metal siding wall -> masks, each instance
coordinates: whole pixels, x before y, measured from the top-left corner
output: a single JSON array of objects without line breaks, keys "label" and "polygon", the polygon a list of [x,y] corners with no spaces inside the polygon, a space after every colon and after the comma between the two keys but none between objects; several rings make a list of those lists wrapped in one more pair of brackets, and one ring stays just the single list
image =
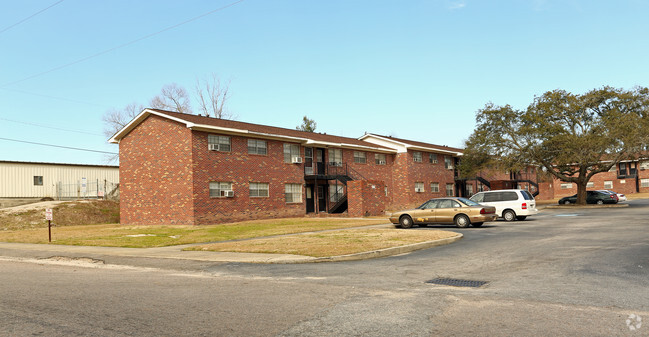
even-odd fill
[{"label": "metal siding wall", "polygon": [[[56,197],[56,187],[58,183],[69,184],[80,182],[83,177],[87,178],[88,185],[95,184],[98,179],[101,183],[105,180],[115,183],[119,182],[119,168],[74,166],[21,163],[0,163],[0,198],[25,198]],[[43,186],[34,186],[33,181],[33,176],[43,176]]]}]

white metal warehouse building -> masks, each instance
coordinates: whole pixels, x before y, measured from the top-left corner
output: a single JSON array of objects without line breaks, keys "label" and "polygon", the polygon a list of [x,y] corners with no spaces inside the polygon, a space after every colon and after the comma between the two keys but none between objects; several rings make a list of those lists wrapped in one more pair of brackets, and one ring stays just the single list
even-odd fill
[{"label": "white metal warehouse building", "polygon": [[119,184],[119,166],[51,163],[7,161],[0,161],[0,198],[40,198],[49,197],[57,200],[81,198],[95,198],[110,194]]}]

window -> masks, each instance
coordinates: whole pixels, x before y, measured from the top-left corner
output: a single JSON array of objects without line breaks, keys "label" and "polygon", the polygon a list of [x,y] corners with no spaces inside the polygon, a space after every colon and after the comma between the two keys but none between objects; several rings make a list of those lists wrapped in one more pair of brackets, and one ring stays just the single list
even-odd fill
[{"label": "window", "polygon": [[342,150],[340,149],[329,148],[329,164],[333,166],[342,166]]},{"label": "window", "polygon": [[588,182],[586,186],[588,188],[594,188],[594,182]]},{"label": "window", "polygon": [[429,163],[433,164],[437,164],[438,163],[437,154],[431,154],[433,153],[429,154]]},{"label": "window", "polygon": [[285,192],[286,202],[289,203],[301,203],[302,201],[302,185],[300,184],[285,184]]},{"label": "window", "polygon": [[472,196],[473,194],[473,185],[467,184],[466,187],[466,195],[468,196]]},{"label": "window", "polygon": [[210,197],[225,197],[226,195],[225,191],[232,191],[232,183],[230,182],[210,182],[209,185],[209,193]]},{"label": "window", "polygon": [[439,183],[438,183],[434,182],[436,183],[432,183],[430,184],[431,190],[431,192],[436,193],[440,192],[439,191]]},{"label": "window", "polygon": [[622,175],[627,175],[627,170],[626,163],[619,163],[619,174]]},{"label": "window", "polygon": [[33,180],[34,186],[43,186],[43,176],[33,176]]},{"label": "window", "polygon": [[330,202],[336,203],[337,202],[344,197],[344,185],[339,185],[331,184],[333,185],[329,185],[329,192]]},{"label": "window", "polygon": [[249,139],[248,142],[248,154],[266,155],[267,153],[267,145],[266,141],[262,140]]},{"label": "window", "polygon": [[292,163],[292,158],[295,157],[300,157],[300,146],[297,144],[293,144],[285,143],[283,144],[284,162],[287,163]]},{"label": "window", "polygon": [[453,169],[452,158],[453,157],[448,156],[444,156],[445,164],[445,168],[448,169]]},{"label": "window", "polygon": [[413,158],[414,162],[422,162],[422,153],[418,151],[414,151],[413,154]]},{"label": "window", "polygon": [[604,181],[604,189],[612,189],[613,187],[613,181]]},{"label": "window", "polygon": [[230,152],[231,150],[231,141],[229,136],[225,136],[211,135],[212,134],[208,135],[208,146],[209,150],[212,150],[224,152]]},{"label": "window", "polygon": [[640,187],[649,187],[649,179],[640,179],[640,185],[641,183]]},{"label": "window", "polygon": [[446,186],[446,196],[453,196],[454,194],[454,184],[450,183],[447,183]]},{"label": "window", "polygon": [[268,197],[269,195],[269,184],[267,183],[253,183],[251,182],[249,186],[250,197]]},{"label": "window", "polygon": [[561,183],[560,188],[561,189],[571,189],[572,187],[572,183]]},{"label": "window", "polygon": [[361,151],[354,151],[354,162],[357,163],[366,163],[366,153]]},{"label": "window", "polygon": [[415,192],[424,192],[424,183],[422,182],[415,182]]},{"label": "window", "polygon": [[386,155],[384,154],[375,154],[375,163],[378,165],[386,165]]}]

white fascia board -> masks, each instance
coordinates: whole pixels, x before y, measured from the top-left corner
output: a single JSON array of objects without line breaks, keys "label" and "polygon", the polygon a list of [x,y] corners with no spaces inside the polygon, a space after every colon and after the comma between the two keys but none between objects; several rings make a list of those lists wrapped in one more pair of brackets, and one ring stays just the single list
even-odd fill
[{"label": "white fascia board", "polygon": [[330,147],[343,148],[368,151],[384,153],[395,153],[396,151],[388,149],[383,149],[370,146],[356,145],[357,144],[340,143],[326,142],[322,141],[308,140],[305,145],[312,146],[319,146]]},{"label": "white fascia board", "polygon": [[188,126],[190,129],[199,131],[216,132],[224,134],[236,135],[240,135],[257,138],[290,141],[288,142],[304,143],[308,141],[307,139],[298,137],[287,136],[267,133],[251,131],[243,129],[239,129],[222,127],[209,125],[199,124],[193,124],[190,126]]},{"label": "white fascia board", "polygon": [[170,116],[166,114],[155,111],[148,109],[144,109],[125,126],[115,134],[108,140],[111,143],[118,143],[121,139],[151,114],[159,116],[184,124],[188,127],[191,123],[185,120]]},{"label": "white fascia board", "polygon": [[451,154],[459,157],[464,155],[463,154],[462,152],[461,152],[446,150],[432,148],[409,145],[406,147],[409,149],[423,151],[437,153],[447,154]]},{"label": "white fascia board", "polygon": [[366,134],[358,138],[358,140],[364,141],[369,143],[387,147],[392,149],[399,153],[403,153],[407,152],[407,144],[390,139],[372,134]]}]

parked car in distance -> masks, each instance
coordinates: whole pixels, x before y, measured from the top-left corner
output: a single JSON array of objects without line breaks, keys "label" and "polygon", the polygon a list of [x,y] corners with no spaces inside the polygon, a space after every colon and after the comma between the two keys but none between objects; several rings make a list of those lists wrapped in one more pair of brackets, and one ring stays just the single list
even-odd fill
[{"label": "parked car in distance", "polygon": [[628,201],[625,195],[621,193],[617,193],[613,191],[607,190],[598,190],[598,192],[600,192],[612,194],[616,194],[618,198],[618,202]]},{"label": "parked car in distance", "polygon": [[535,200],[531,193],[529,191],[520,189],[509,189],[505,190],[495,190],[478,192],[469,199],[483,205],[495,206],[497,215],[507,221],[512,221],[516,219],[521,221],[526,219],[527,217],[538,213]]},{"label": "parked car in distance", "polygon": [[[586,200],[588,204],[613,204],[618,203],[618,199],[617,194],[606,193],[599,191],[587,191],[587,200]],[[559,204],[565,205],[569,204],[573,204],[577,202],[577,195],[575,195],[562,198],[559,200]]]},{"label": "parked car in distance", "polygon": [[454,224],[458,227],[464,228],[469,226],[480,227],[484,222],[493,221],[497,218],[495,207],[482,205],[465,198],[459,197],[447,197],[442,198],[431,199],[415,209],[401,211],[393,213],[390,217],[390,221],[398,227],[403,228],[411,228],[414,224],[422,226],[428,224]]}]

